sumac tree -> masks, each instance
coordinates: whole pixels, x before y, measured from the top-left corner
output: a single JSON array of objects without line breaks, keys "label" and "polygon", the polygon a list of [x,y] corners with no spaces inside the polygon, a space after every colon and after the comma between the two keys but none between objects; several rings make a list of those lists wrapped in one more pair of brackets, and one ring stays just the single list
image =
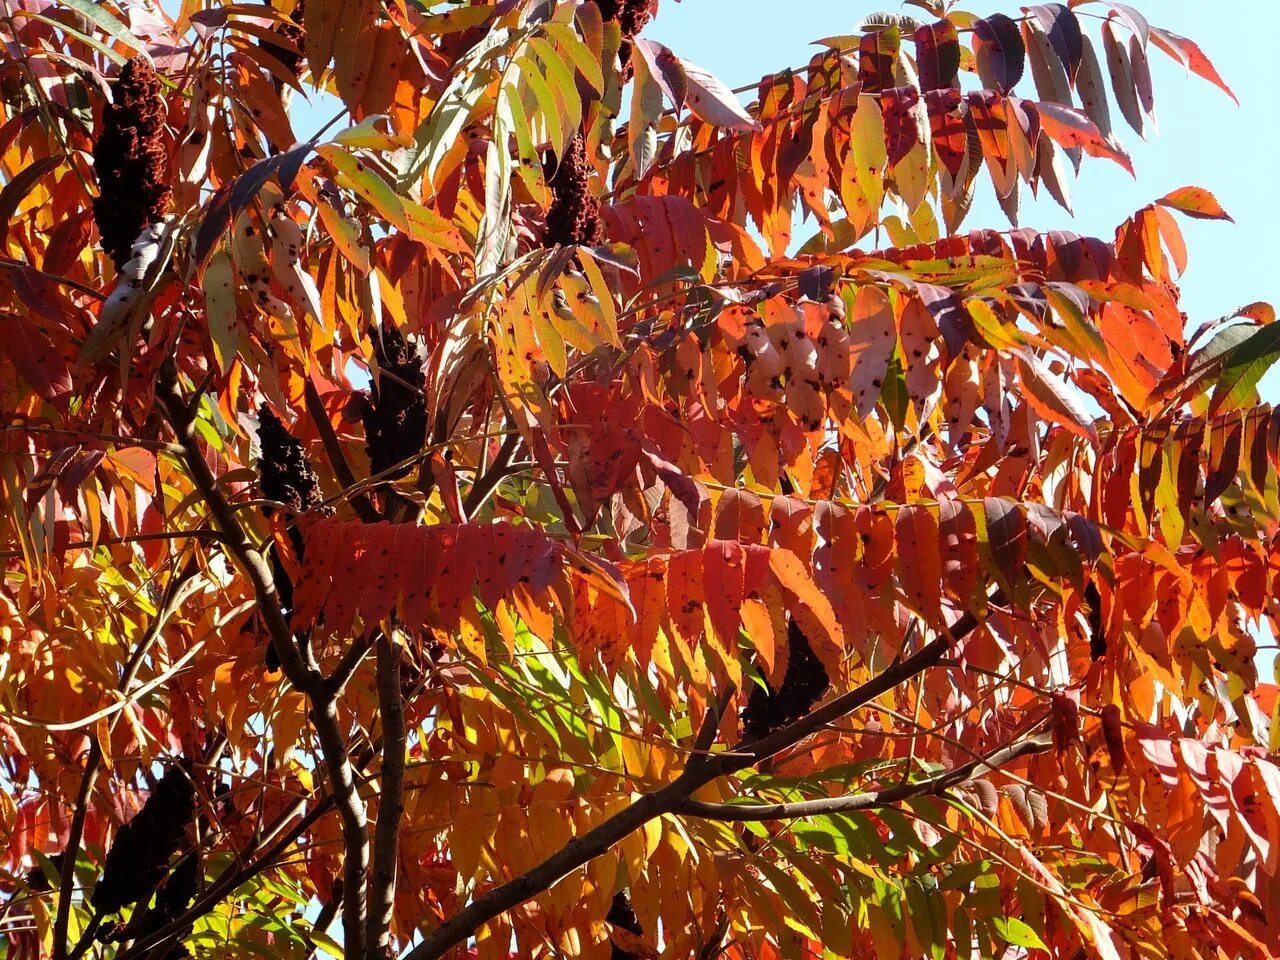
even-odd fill
[{"label": "sumac tree", "polygon": [[[1266,958],[1280,952],[1280,715],[1274,686],[1258,682],[1258,647],[1280,591],[1280,415],[1260,403],[1256,384],[1280,351],[1272,307],[1258,303],[1216,320],[1183,314],[1176,282],[1187,262],[1179,218],[1227,219],[1211,192],[1192,186],[1153,200],[1103,238],[1017,227],[1022,196],[1042,191],[1068,206],[1071,173],[1084,162],[1129,165],[1119,127],[1146,128],[1154,110],[1149,61],[1168,55],[1231,94],[1201,48],[1120,3],[1041,4],[983,18],[923,0],[824,41],[809,62],[770,73],[743,96],[643,33],[657,0],[187,1],[172,18],[144,0],[6,0],[0,78],[0,557],[0,931],[8,958],[398,957],[919,958]],[[291,106],[318,89],[342,108],[319,135],[298,143]],[[1013,229],[975,228],[967,219],[976,189],[989,178]]]}]

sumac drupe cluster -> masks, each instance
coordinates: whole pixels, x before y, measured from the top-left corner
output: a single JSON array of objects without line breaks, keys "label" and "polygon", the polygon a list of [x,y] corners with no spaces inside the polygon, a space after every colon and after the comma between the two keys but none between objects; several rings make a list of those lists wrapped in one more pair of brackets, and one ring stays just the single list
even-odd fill
[{"label": "sumac drupe cluster", "polygon": [[587,156],[584,137],[580,133],[571,140],[563,157],[558,158],[549,183],[554,197],[547,215],[545,246],[593,244],[599,241],[603,234],[603,222],[601,216],[601,202],[591,190],[592,168]]},{"label": "sumac drupe cluster", "polygon": [[748,742],[757,740],[806,715],[830,687],[830,679],[823,664],[813,652],[808,640],[793,618],[788,627],[789,656],[783,682],[777,691],[753,687],[742,715],[744,739]]},{"label": "sumac drupe cluster", "polygon": [[[636,915],[626,892],[622,891],[615,895],[608,913],[606,917],[606,921],[616,927],[638,936],[643,935],[643,928]],[[611,960],[638,960],[638,956],[621,948],[616,943],[612,945]]]},{"label": "sumac drupe cluster", "polygon": [[425,378],[421,360],[414,348],[394,326],[386,325],[380,330],[371,330],[378,370],[362,413],[371,473],[375,475],[387,474],[383,479],[394,479],[409,473],[408,467],[389,473],[390,468],[420,453],[426,443],[427,413],[423,389]]},{"label": "sumac drupe cluster", "polygon": [[622,36],[622,43],[619,54],[623,69],[624,78],[630,78],[631,72],[632,40],[656,14],[658,9],[658,0],[596,0],[605,21],[618,21]]},{"label": "sumac drupe cluster", "polygon": [[102,874],[92,894],[92,905],[99,914],[114,913],[127,905],[147,900],[167,874],[170,859],[185,842],[187,831],[194,819],[196,804],[189,760],[169,767],[139,812],[119,830],[107,854]]},{"label": "sumac drupe cluster", "polygon": [[[295,78],[300,77],[305,56],[305,30],[303,25],[305,16],[305,0],[298,0],[288,21],[277,23],[271,29],[272,33],[293,45],[297,50],[264,38],[259,40],[259,47],[274,56]],[[270,6],[275,6],[270,0],[263,0]]]},{"label": "sumac drupe cluster", "polygon": [[152,64],[144,57],[136,57],[125,63],[112,87],[113,102],[104,108],[102,130],[94,146],[95,171],[100,194],[93,202],[94,215],[103,247],[119,271],[131,259],[131,247],[145,228],[163,218],[171,193],[168,177],[167,154],[163,134],[167,111],[160,80]]},{"label": "sumac drupe cluster", "polygon": [[266,498],[286,504],[294,512],[303,512],[318,505],[321,500],[317,478],[300,442],[289,433],[282,422],[267,405],[263,404],[259,410],[258,438],[261,456],[258,466],[262,493]]}]

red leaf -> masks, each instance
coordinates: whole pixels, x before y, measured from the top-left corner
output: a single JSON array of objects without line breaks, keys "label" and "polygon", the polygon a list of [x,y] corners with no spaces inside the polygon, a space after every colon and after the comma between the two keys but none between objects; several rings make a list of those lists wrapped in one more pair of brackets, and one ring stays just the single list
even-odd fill
[{"label": "red leaf", "polygon": [[931,625],[938,627],[944,626],[941,613],[941,591],[942,569],[938,522],[927,507],[906,505],[899,510],[895,528],[899,548],[898,553],[899,575],[907,605],[914,609]]},{"label": "red leaf", "polygon": [[713,533],[718,539],[733,540],[751,544],[761,544],[765,526],[765,513],[760,497],[750,491],[731,489],[723,493],[716,505]]},{"label": "red leaf", "polygon": [[58,403],[72,391],[72,385],[69,368],[66,360],[43,331],[20,313],[6,313],[0,316],[0,352],[6,355],[20,374],[43,399],[51,403]]},{"label": "red leaf", "polygon": [[968,506],[961,500],[947,499],[939,502],[939,531],[943,581],[947,590],[953,598],[963,604],[968,604],[978,583],[979,563],[977,544],[976,521]]},{"label": "red leaf", "polygon": [[1239,99],[1221,77],[1214,65],[1195,42],[1187,38],[1159,28],[1151,28],[1151,38],[1159,48],[1171,57],[1177,60],[1194,73],[1218,87],[1230,96],[1238,105]]},{"label": "red leaf", "polygon": [[1036,106],[1040,116],[1043,129],[1053,140],[1068,148],[1082,148],[1090,156],[1107,158],[1116,162],[1132,175],[1136,175],[1130,157],[1112,140],[1103,136],[1094,123],[1086,114],[1076,109],[1052,102],[1038,102]]},{"label": "red leaf", "polygon": [[1002,91],[1010,91],[1023,76],[1025,69],[1026,46],[1016,21],[1003,14],[996,14],[974,23],[975,50],[979,74],[983,81]]},{"label": "red leaf", "polygon": [[736,655],[738,630],[740,622],[739,608],[744,598],[744,575],[745,553],[741,544],[736,540],[711,540],[703,551],[703,574],[706,588],[707,610],[712,627],[721,647],[729,658]]},{"label": "red leaf", "polygon": [[921,88],[923,92],[949,88],[957,77],[961,61],[961,50],[955,26],[948,20],[941,20],[935,23],[922,26],[915,31],[916,56]]}]

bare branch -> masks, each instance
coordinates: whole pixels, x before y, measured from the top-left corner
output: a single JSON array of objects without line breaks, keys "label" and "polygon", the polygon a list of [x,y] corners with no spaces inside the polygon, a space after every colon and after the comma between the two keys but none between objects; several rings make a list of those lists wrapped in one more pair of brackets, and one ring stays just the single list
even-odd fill
[{"label": "bare branch", "polygon": [[307,411],[315,425],[327,458],[335,476],[343,488],[353,491],[348,499],[358,516],[366,523],[375,523],[381,518],[359,486],[342,450],[320,396],[312,380],[308,378],[304,389]]},{"label": "bare branch", "polygon": [[500,482],[506,476],[512,459],[520,442],[520,436],[516,431],[506,437],[485,473],[476,479],[463,502],[463,511],[467,517],[471,517],[486,501]]},{"label": "bare branch", "polygon": [[675,812],[704,819],[731,822],[783,820],[850,812],[883,807],[918,797],[937,795],[1024,756],[1045,752],[1052,748],[1052,740],[1044,736],[1023,740],[936,776],[912,783],[897,784],[877,791],[791,803],[759,804],[716,803],[688,800]]},{"label": "bare branch", "polygon": [[381,960],[390,955],[392,946],[390,928],[394,914],[397,864],[404,793],[407,736],[401,687],[401,649],[396,637],[380,634],[377,641],[377,689],[382,730],[382,780],[375,832],[369,903],[369,930],[367,946],[369,960]]},{"label": "bare branch", "polygon": [[177,383],[176,372],[170,363],[161,373],[158,394],[180,447],[187,472],[210,510],[227,548],[252,585],[264,621],[287,679],[307,697],[329,782],[342,819],[344,846],[344,931],[346,952],[358,958],[364,954],[365,912],[365,886],[369,844],[365,806],[358,792],[336,706],[319,669],[303,658],[283,613],[270,565],[246,533],[203,456],[196,437],[192,405],[185,401]]},{"label": "bare branch", "polygon": [[[678,813],[696,791],[721,776],[749,767],[803,740],[807,736],[934,665],[944,656],[951,646],[979,626],[976,618],[966,613],[947,635],[937,638],[915,654],[895,662],[875,678],[834,699],[802,719],[734,753],[724,753],[687,766],[673,782],[643,796],[522,875],[484,893],[428,935],[405,955],[403,960],[438,960],[492,919],[547,890],[565,876],[599,856],[646,823],[665,814]],[[710,724],[704,723],[698,739],[702,741]]]}]

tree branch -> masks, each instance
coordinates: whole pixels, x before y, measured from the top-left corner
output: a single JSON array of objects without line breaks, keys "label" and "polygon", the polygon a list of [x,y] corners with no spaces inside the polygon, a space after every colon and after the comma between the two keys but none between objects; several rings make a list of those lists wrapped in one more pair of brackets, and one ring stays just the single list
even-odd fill
[{"label": "tree branch", "polygon": [[229,552],[251,583],[259,608],[286,677],[310,702],[310,715],[318,737],[330,787],[341,815],[344,844],[344,935],[346,952],[356,958],[364,955],[365,913],[365,885],[369,845],[365,805],[358,793],[334,698],[319,670],[293,641],[293,634],[285,620],[269,563],[248,536],[222,492],[200,448],[195,432],[195,419],[178,386],[176,371],[171,362],[162,370],[157,393],[183,452],[182,457],[188,474],[207,505]]},{"label": "tree branch", "polygon": [[753,743],[745,744],[734,752],[721,754],[712,761],[716,776],[728,774],[753,766],[797,743],[831,723],[938,663],[955,643],[977,628],[979,621],[971,614],[965,614],[951,629],[949,634],[940,635],[913,654],[892,664],[880,674],[857,688],[835,698],[798,720]]},{"label": "tree branch", "polygon": [[485,473],[476,479],[463,502],[463,511],[467,517],[472,517],[485,502],[506,474],[507,470],[521,439],[518,432],[509,434],[504,440]]},{"label": "tree branch", "polygon": [[1023,740],[995,751],[988,755],[927,779],[910,783],[897,784],[877,791],[791,803],[761,804],[716,803],[688,800],[677,810],[678,814],[726,822],[783,820],[850,812],[887,806],[910,799],[939,794],[1021,757],[1048,751],[1052,748],[1052,739],[1043,736]]},{"label": "tree branch", "polygon": [[381,518],[365,494],[361,491],[334,431],[320,396],[312,380],[308,376],[304,390],[305,400],[308,413],[313,421],[330,465],[341,487],[353,491],[348,499],[360,519],[368,524],[378,522]]},{"label": "tree branch", "polygon": [[397,863],[404,792],[407,736],[401,687],[401,650],[396,638],[379,633],[376,645],[377,669],[377,689],[382,730],[382,780],[375,831],[369,902],[369,933],[367,939],[367,957],[371,960],[380,960],[393,955],[390,928],[394,913]]},{"label": "tree branch", "polygon": [[[696,791],[721,776],[747,768],[803,740],[812,733],[934,665],[961,639],[979,626],[977,618],[967,613],[946,635],[938,637],[915,654],[895,662],[875,678],[834,699],[812,713],[741,750],[709,757],[704,762],[690,763],[674,781],[637,799],[633,804],[610,817],[522,875],[487,891],[437,928],[404,955],[403,960],[438,960],[492,919],[547,890],[565,876],[599,856],[646,823],[665,814],[678,813]],[[697,740],[702,741],[709,725],[705,722]]]}]

